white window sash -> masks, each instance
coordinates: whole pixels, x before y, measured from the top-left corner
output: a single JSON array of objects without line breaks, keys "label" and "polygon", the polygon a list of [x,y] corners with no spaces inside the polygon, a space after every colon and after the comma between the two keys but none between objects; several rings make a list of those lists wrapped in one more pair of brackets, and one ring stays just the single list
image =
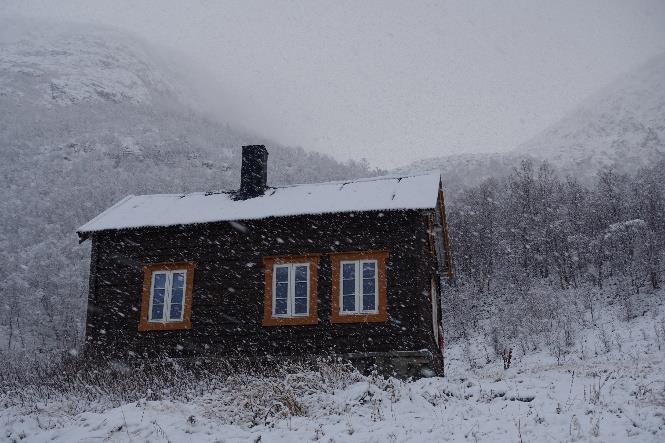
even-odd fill
[{"label": "white window sash", "polygon": [[[282,264],[273,264],[272,285],[272,313],[273,317],[277,318],[288,317],[289,311],[289,289],[291,277],[291,273],[288,265]],[[287,312],[284,314],[279,314],[276,312],[277,292],[277,268],[287,268]]]},{"label": "white window sash", "polygon": [[[340,315],[354,315],[358,313],[358,277],[358,261],[340,261],[339,268],[339,307]],[[354,265],[354,285],[355,309],[352,311],[348,311],[344,310],[344,266],[350,264]]]},{"label": "white window sash", "polygon": [[[309,263],[291,263],[287,264],[273,264],[272,285],[272,316],[275,318],[282,318],[305,317],[309,316],[310,310],[310,295],[311,291],[310,272],[310,267]],[[296,267],[306,267],[307,287],[306,300],[307,300],[305,313],[295,313],[295,271]],[[276,314],[277,288],[277,268],[288,268],[287,293],[287,312],[284,314]]]},{"label": "white window sash", "polygon": [[150,322],[160,323],[164,321],[165,315],[164,310],[162,318],[156,319],[153,318],[153,306],[155,287],[155,281],[157,275],[165,275],[164,294],[164,307],[166,303],[166,297],[168,282],[168,271],[153,271],[151,278],[151,285],[149,297],[149,307],[148,318]]},{"label": "white window sash", "polygon": [[[150,291],[150,297],[148,319],[149,322],[154,323],[181,322],[184,318],[186,300],[187,284],[187,272],[184,268],[170,271],[163,270],[153,272]],[[170,318],[172,289],[173,275],[177,273],[183,273],[183,289],[180,318]],[[163,317],[159,319],[152,319],[153,305],[153,301],[155,286],[155,276],[161,274],[166,276],[164,292]]]},{"label": "white window sash", "polygon": [[[310,284],[310,271],[309,264],[305,263],[300,264],[292,264],[290,270],[291,273],[289,281],[293,283],[291,285],[290,292],[292,303],[291,308],[291,315],[295,317],[305,317],[309,315]],[[306,283],[307,287],[306,296],[306,309],[305,313],[295,313],[295,291],[296,283],[295,278],[296,268],[303,266],[306,268]]]},{"label": "white window sash", "polygon": [[[176,322],[181,322],[184,318],[187,284],[187,273],[184,269],[182,270],[176,270],[170,271],[169,279],[169,283],[168,310],[166,315],[167,321]],[[176,273],[182,273],[183,275],[182,297],[181,301],[180,318],[171,318],[171,306],[172,298],[173,278]]]},{"label": "white window sash", "polygon": [[[379,311],[378,262],[377,260],[352,260],[350,261],[340,261],[339,267],[340,271],[339,292],[339,315],[377,314]],[[363,273],[363,263],[374,263],[374,302],[375,310],[364,310],[363,301],[363,282],[364,278]],[[355,311],[344,311],[344,297],[343,286],[344,278],[343,269],[345,264],[354,264],[354,271]]]},{"label": "white window sash", "polygon": [[[362,313],[371,314],[375,314],[379,312],[379,299],[378,294],[379,290],[378,283],[378,264],[377,260],[360,260],[359,263],[360,276],[358,285],[360,290],[360,295],[358,296],[360,303],[358,306]],[[366,263],[372,263],[374,266],[374,310],[365,310],[363,305],[364,295],[364,282],[363,265]]]}]

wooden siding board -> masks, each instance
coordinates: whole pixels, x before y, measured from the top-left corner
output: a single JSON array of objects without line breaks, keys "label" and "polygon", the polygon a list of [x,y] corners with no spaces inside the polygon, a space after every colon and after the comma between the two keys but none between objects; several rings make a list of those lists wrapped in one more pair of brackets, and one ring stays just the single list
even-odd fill
[{"label": "wooden siding board", "polygon": [[[313,353],[317,354],[424,349],[431,340],[431,317],[426,316],[429,303],[423,294],[430,279],[422,277],[429,272],[427,229],[421,211],[395,211],[380,217],[376,214],[341,214],[270,219],[245,223],[247,232],[240,232],[227,223],[171,228],[156,228],[94,235],[99,252],[94,270],[98,284],[91,288],[90,302],[97,298],[92,310],[87,335],[93,337],[97,351],[157,355],[199,355],[211,353],[230,355],[250,353],[258,355]],[[329,252],[350,252],[383,249],[390,251],[387,265],[388,319],[385,323],[367,324],[331,324],[331,269]],[[320,253],[318,288],[318,307],[319,325],[262,327],[264,286],[263,256]],[[194,279],[192,329],[178,331],[138,331],[143,264],[153,263],[191,261],[198,263]]]}]

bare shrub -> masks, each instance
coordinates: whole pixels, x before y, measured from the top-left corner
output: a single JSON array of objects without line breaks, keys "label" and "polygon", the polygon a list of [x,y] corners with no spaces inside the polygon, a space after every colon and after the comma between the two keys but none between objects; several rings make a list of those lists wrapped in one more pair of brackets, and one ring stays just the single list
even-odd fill
[{"label": "bare shrub", "polygon": [[498,325],[497,327],[496,325],[491,328],[489,337],[491,342],[492,348],[494,352],[494,355],[497,356],[501,355],[501,348],[499,334]]},{"label": "bare shrub", "polygon": [[596,377],[595,375],[592,383],[589,387],[588,393],[589,391],[588,399],[589,403],[593,405],[598,405],[601,401],[601,395],[603,390],[609,379],[613,376],[614,372],[608,372],[604,377],[599,374]]},{"label": "bare shrub", "polygon": [[614,341],[617,346],[618,351],[622,353],[622,349],[623,339],[619,333],[617,333],[619,332],[615,333]]},{"label": "bare shrub", "polygon": [[590,420],[590,435],[593,437],[599,437],[600,433],[600,419],[596,417],[592,417]]},{"label": "bare shrub", "polygon": [[587,288],[584,290],[580,291],[585,309],[589,312],[591,324],[595,322],[595,312],[594,310],[598,296],[597,297],[597,292],[595,288]]},{"label": "bare shrub", "polygon": [[665,340],[665,319],[662,319],[658,322],[654,322],[654,334],[656,345],[660,351]]},{"label": "bare shrub", "polygon": [[470,339],[465,339],[463,343],[463,358],[466,363],[470,369],[477,369],[479,366],[474,355]]},{"label": "bare shrub", "polygon": [[626,290],[621,293],[621,298],[622,310],[624,317],[624,321],[629,321],[635,317],[635,311],[632,294]]},{"label": "bare shrub", "polygon": [[565,343],[564,335],[563,331],[559,330],[553,330],[551,334],[547,336],[546,340],[546,344],[549,352],[557,361],[557,365],[561,365],[565,361],[565,357],[568,353]]},{"label": "bare shrub", "polygon": [[598,339],[601,345],[601,352],[606,354],[610,352],[611,350],[611,339],[608,333],[604,327],[601,327],[599,332],[598,335]]},{"label": "bare shrub", "polygon": [[512,357],[512,348],[507,348],[509,349],[504,349],[502,353],[503,366],[504,370],[506,370],[510,368]]}]

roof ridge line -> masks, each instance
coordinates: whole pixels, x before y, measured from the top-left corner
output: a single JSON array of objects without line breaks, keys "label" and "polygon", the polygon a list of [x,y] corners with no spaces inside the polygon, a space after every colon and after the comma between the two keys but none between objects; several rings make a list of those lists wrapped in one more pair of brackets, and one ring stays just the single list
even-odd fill
[{"label": "roof ridge line", "polygon": [[332,185],[339,184],[345,185],[350,183],[375,181],[386,180],[405,179],[403,178],[418,177],[432,175],[440,175],[440,171],[435,169],[426,172],[405,174],[386,175],[370,177],[363,177],[355,179],[349,179],[310,183],[298,183],[289,185],[275,186],[270,186],[270,187],[279,189],[300,186]]},{"label": "roof ridge line", "polygon": [[[356,179],[351,179],[310,183],[298,183],[289,185],[271,186],[267,186],[268,189],[283,189],[304,186],[342,185],[346,185],[352,183],[357,183],[386,180],[396,180],[400,181],[405,178],[418,177],[433,175],[440,175],[440,171],[436,170],[433,170],[421,173],[386,175],[371,177],[363,177]],[[131,195],[127,197],[145,197],[143,196],[158,197],[163,196],[167,197],[178,196],[201,195],[226,194],[236,192],[232,190],[221,190],[217,191],[197,191],[185,193],[163,193]]]}]

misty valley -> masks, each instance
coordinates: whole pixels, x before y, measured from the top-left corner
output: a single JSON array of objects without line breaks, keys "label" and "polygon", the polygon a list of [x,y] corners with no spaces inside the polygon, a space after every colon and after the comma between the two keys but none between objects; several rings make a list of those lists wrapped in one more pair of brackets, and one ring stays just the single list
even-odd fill
[{"label": "misty valley", "polygon": [[359,155],[350,159],[277,141],[198,108],[196,92],[149,43],[126,31],[94,25],[6,19],[0,16],[0,185],[4,191],[0,209],[0,441],[262,441],[388,442],[425,441],[664,441],[665,431],[665,55],[656,55],[578,103],[577,107],[536,136],[505,151],[442,153],[434,158],[414,152],[402,166],[385,168]]}]

